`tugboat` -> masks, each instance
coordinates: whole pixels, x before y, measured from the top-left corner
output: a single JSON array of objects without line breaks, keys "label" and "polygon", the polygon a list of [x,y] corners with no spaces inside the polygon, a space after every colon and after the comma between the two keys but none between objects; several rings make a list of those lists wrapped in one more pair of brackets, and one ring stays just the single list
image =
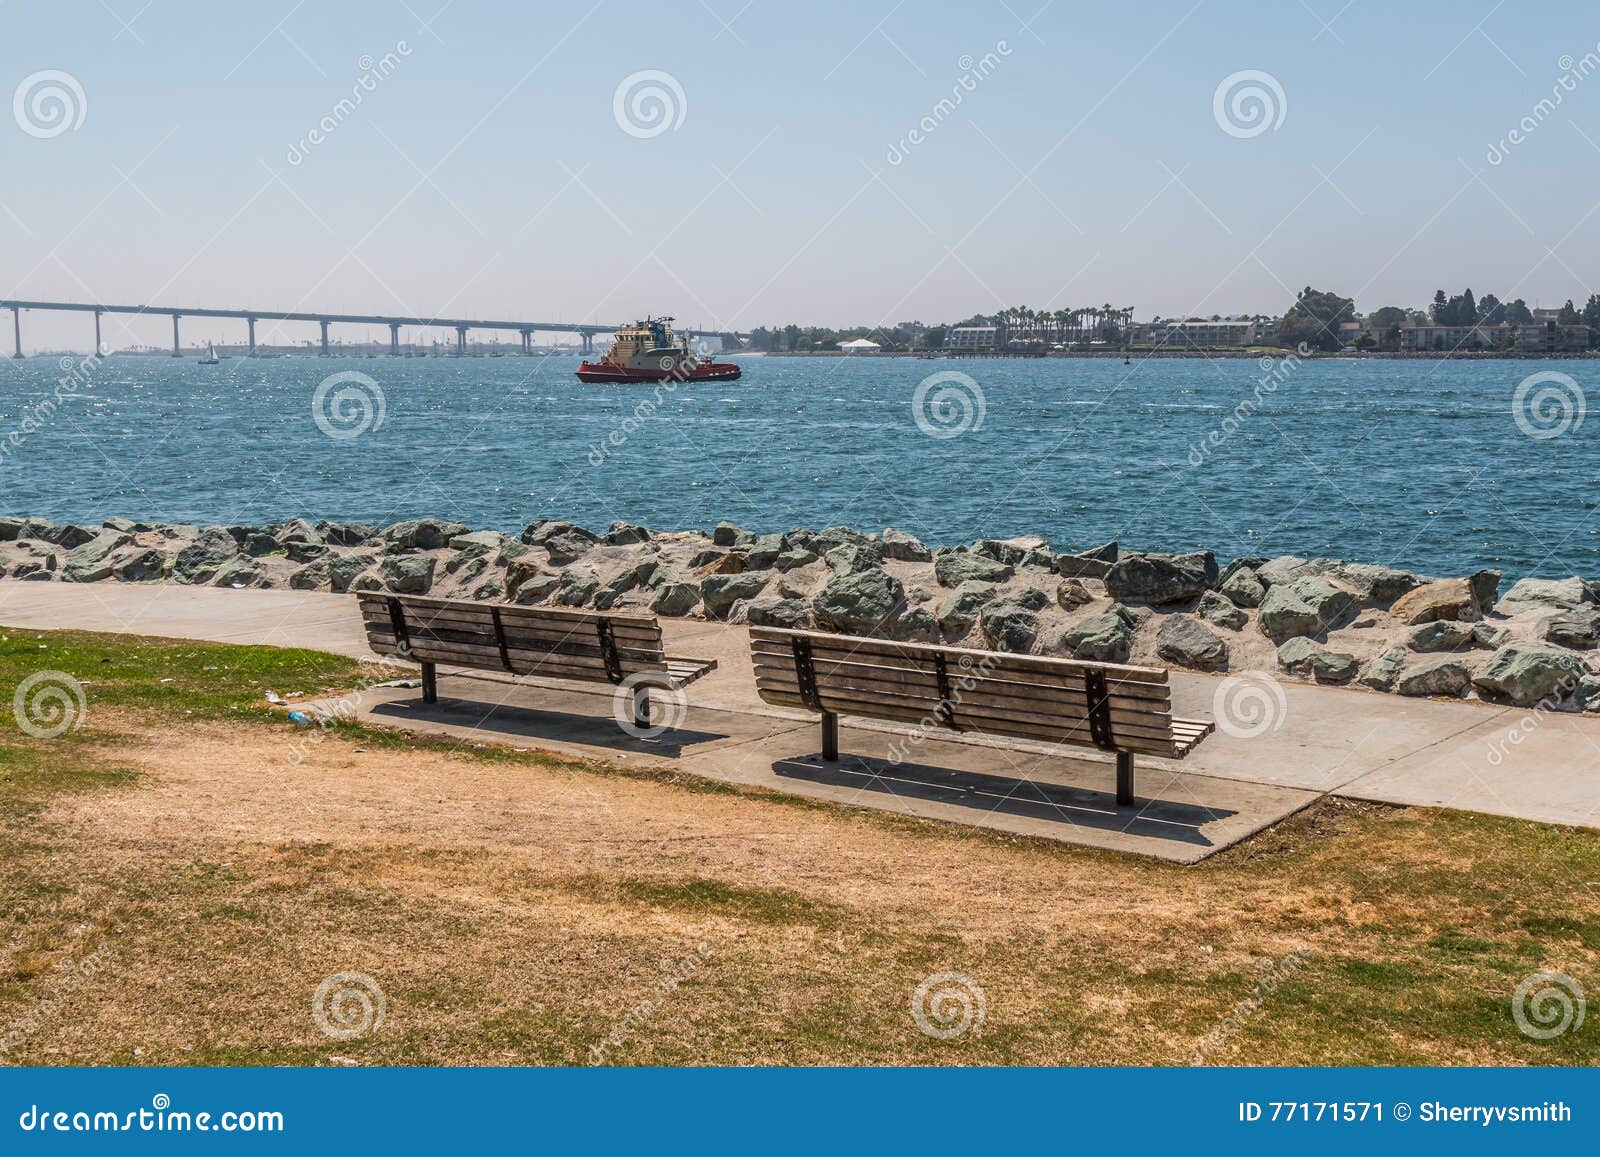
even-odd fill
[{"label": "tugboat", "polygon": [[672,317],[648,318],[620,329],[607,353],[597,362],[583,361],[576,372],[581,381],[595,383],[617,383],[675,381],[729,381],[741,378],[740,367],[732,363],[717,363],[709,356],[702,358],[689,349],[687,336],[675,337],[671,325]]}]

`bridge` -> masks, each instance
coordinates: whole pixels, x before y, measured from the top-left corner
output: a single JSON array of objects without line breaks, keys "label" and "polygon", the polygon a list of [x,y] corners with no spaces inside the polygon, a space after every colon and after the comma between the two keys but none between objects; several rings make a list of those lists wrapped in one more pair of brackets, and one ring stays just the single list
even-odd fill
[{"label": "bridge", "polygon": [[[457,355],[465,355],[469,330],[513,331],[520,334],[523,353],[530,353],[533,332],[553,332],[580,335],[583,353],[592,353],[594,335],[613,333],[619,326],[581,323],[542,322],[390,315],[340,314],[299,311],[195,308],[100,304],[0,299],[0,310],[9,309],[13,314],[14,358],[23,358],[19,315],[24,311],[56,311],[90,313],[94,316],[95,350],[105,352],[101,337],[101,317],[106,314],[171,316],[173,338],[172,357],[181,357],[180,320],[185,317],[238,319],[247,322],[249,357],[256,354],[256,325],[258,321],[315,322],[321,324],[321,356],[330,355],[329,328],[332,324],[386,325],[390,332],[390,354],[397,357],[400,352],[399,332],[402,327],[454,329],[457,336]],[[703,331],[699,336],[712,336],[738,344],[742,336],[732,332]]]}]

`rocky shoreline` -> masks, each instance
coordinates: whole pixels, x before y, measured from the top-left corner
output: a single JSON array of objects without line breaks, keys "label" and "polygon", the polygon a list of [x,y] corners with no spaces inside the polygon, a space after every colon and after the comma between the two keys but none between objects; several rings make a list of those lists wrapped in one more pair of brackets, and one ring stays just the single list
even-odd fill
[{"label": "rocky shoreline", "polygon": [[618,523],[601,535],[567,521],[541,519],[516,536],[435,519],[408,520],[387,527],[297,519],[265,526],[194,526],[109,519],[99,526],[58,525],[31,518],[0,518],[0,575],[26,581],[170,583],[344,592],[379,590],[521,604],[647,610],[659,615],[833,631],[1101,661],[1145,663],[1206,672],[1264,671],[1278,678],[1569,711],[1600,711],[1600,580],[1524,578],[1500,593],[1500,571],[1438,579],[1378,565],[1296,557],[1238,558],[1220,568],[1212,552],[1133,552],[1112,543],[1077,553],[1056,553],[1040,538],[987,540],[935,550],[900,530],[868,534],[845,528],[760,535],[724,522],[713,530],[661,531]]}]

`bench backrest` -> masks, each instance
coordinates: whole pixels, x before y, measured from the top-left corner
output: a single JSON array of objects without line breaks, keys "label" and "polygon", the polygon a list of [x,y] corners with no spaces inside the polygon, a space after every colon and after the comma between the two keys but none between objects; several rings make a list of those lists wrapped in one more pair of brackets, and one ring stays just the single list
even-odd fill
[{"label": "bench backrest", "polygon": [[366,592],[358,596],[369,643],[379,654],[399,654],[419,662],[586,681],[618,683],[639,672],[666,673],[660,625],[654,615],[518,606]]},{"label": "bench backrest", "polygon": [[864,717],[1170,757],[1186,751],[1174,731],[1165,669],[1096,663],[754,626],[750,635],[759,695],[769,704]]}]

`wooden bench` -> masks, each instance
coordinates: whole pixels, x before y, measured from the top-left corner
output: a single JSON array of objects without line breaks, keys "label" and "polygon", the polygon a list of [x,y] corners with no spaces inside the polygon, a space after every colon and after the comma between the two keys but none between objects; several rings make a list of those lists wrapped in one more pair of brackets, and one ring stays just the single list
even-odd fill
[{"label": "wooden bench", "polygon": [[1215,725],[1209,721],[1176,719],[1171,715],[1167,670],[908,643],[798,630],[756,627],[749,631],[758,692],[768,704],[804,708],[821,714],[823,759],[838,760],[838,715],[923,724],[928,730],[966,731],[1092,747],[1116,754],[1118,805],[1133,804],[1133,761],[1135,753],[1182,759]]},{"label": "wooden bench", "polygon": [[417,596],[364,592],[358,596],[369,643],[378,654],[392,654],[421,663],[424,703],[437,702],[437,665],[579,681],[630,685],[635,725],[649,726],[649,689],[680,690],[717,667],[716,660],[666,658],[660,626],[654,615],[623,612],[600,612],[447,600]]}]

